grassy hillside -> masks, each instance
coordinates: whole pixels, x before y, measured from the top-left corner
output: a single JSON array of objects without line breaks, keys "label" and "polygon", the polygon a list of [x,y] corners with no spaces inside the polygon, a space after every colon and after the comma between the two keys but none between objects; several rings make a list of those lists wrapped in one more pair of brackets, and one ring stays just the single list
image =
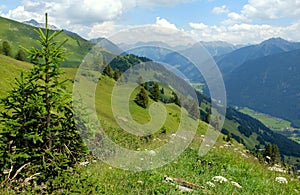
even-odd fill
[{"label": "grassy hillside", "polygon": [[[20,48],[20,46],[27,48],[35,47],[39,47],[39,43],[36,40],[38,39],[37,34],[32,30],[37,28],[21,23],[1,17],[0,18],[0,44],[1,46],[3,41],[7,41],[11,44],[13,56],[15,56]],[[89,51],[93,46],[93,44],[75,34],[69,34],[63,33],[57,41],[63,41],[68,38],[68,42],[64,46],[68,52],[72,52],[72,55],[68,56],[66,61],[62,65],[65,67],[78,67],[81,63],[81,62],[84,57]]]},{"label": "grassy hillside", "polygon": [[[198,128],[197,133],[190,147],[173,162],[157,169],[150,171],[134,172],[126,171],[112,167],[99,160],[93,161],[89,161],[89,165],[80,167],[81,171],[80,175],[65,178],[61,184],[62,189],[54,193],[59,194],[77,193],[80,194],[181,194],[176,182],[172,183],[164,181],[165,176],[182,180],[200,186],[200,189],[195,189],[189,194],[299,194],[300,190],[299,180],[285,173],[268,170],[269,164],[260,163],[258,159],[251,155],[249,151],[242,145],[234,141],[227,143],[222,139],[224,135],[220,136],[216,144],[208,154],[202,157],[198,156],[198,150],[200,145],[203,140],[203,136],[206,132],[207,124],[200,121]],[[137,137],[130,135],[118,128],[111,111],[110,95],[115,82],[112,78],[102,77],[96,93],[96,104],[98,116],[104,123],[105,130],[114,141],[126,147],[138,150],[154,149],[170,140],[178,124],[179,107],[174,104],[170,104],[166,105],[168,116],[165,125],[167,132],[163,133],[158,132],[146,141]],[[5,77],[4,81],[0,83],[1,98],[5,95],[5,91],[10,89],[9,85],[19,74],[21,70],[29,69],[31,65],[27,63],[17,61],[8,57],[0,55],[0,71]],[[133,102],[134,96],[138,89],[134,91],[130,103],[130,109],[134,119],[143,123],[149,120],[148,110],[142,109]],[[70,79],[74,78],[76,69],[65,69],[66,73],[65,77]],[[226,123],[225,127],[234,131],[238,124],[232,120]],[[227,182],[221,183],[212,180],[213,177],[221,175],[229,180]],[[285,177],[289,183],[281,184],[274,180],[280,176]],[[84,182],[78,183],[80,177]],[[251,139],[245,139],[245,141],[251,142]],[[239,187],[233,182],[236,182],[241,186]],[[151,99],[149,103],[154,103]],[[69,190],[64,189],[68,187]]]}]

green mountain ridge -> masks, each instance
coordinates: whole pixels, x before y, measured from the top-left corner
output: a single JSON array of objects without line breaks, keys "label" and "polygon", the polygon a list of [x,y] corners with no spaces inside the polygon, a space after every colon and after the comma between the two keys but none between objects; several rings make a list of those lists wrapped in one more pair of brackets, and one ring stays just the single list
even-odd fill
[{"label": "green mountain ridge", "polygon": [[[11,46],[13,55],[14,57],[20,48],[21,47],[29,48],[34,47],[39,47],[39,43],[34,40],[37,40],[37,35],[33,30],[38,28],[8,19],[0,17],[0,44],[1,46],[3,41],[8,41]],[[57,41],[63,41],[68,38],[68,42],[64,46],[67,52],[72,52],[71,56],[67,57],[66,61],[61,65],[64,67],[78,67],[81,63],[84,57],[90,50],[94,45],[94,44],[84,39],[76,34],[64,33],[64,31]]]}]

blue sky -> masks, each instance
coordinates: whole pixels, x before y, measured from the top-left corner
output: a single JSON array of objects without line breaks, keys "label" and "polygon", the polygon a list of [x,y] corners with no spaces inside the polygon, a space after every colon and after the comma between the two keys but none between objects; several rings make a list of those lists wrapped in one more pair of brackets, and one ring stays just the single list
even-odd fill
[{"label": "blue sky", "polygon": [[0,0],[0,15],[9,18],[19,21],[29,20],[33,18],[40,22],[43,22],[45,12],[49,13],[51,23],[59,27],[73,31],[88,39],[99,37],[108,37],[112,34],[124,29],[145,25],[153,25],[172,28],[188,33],[197,40],[208,41],[215,41],[220,40],[238,44],[257,43],[272,37],[281,37],[293,41],[300,41],[300,0],[235,0],[231,1],[219,0],[112,0],[15,0]]}]

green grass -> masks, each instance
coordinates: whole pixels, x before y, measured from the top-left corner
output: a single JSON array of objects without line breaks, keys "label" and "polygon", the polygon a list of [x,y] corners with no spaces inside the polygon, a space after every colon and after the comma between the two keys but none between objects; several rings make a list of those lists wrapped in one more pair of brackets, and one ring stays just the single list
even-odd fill
[{"label": "green grass", "polygon": [[[173,178],[177,178],[205,187],[201,190],[197,190],[190,194],[280,194],[299,194],[300,186],[298,180],[285,174],[277,173],[267,170],[267,166],[261,164],[245,151],[243,147],[235,143],[229,148],[219,148],[226,143],[220,141],[214,150],[213,148],[205,157],[199,157],[196,149],[189,148],[185,152],[181,154],[179,158],[169,164],[154,170],[149,171],[135,172],[127,171],[115,168],[99,161],[93,163],[87,167],[82,168],[82,175],[87,175],[90,183],[95,183],[93,188],[83,190],[82,192],[87,192],[91,194],[171,194],[182,194],[176,187],[164,181],[164,176],[166,175]],[[214,182],[216,186],[215,188],[210,187],[205,183],[212,180],[213,176],[221,175],[229,180],[228,182],[222,184]],[[274,179],[279,176],[283,176],[287,178],[289,184],[279,184]],[[231,185],[230,180],[238,183],[243,187],[240,189]],[[246,154],[249,158],[242,157],[241,153]],[[74,186],[77,190],[79,188]]]},{"label": "green grass", "polygon": [[295,141],[299,143],[300,145],[300,129],[295,128],[291,126],[291,122],[290,122],[286,120],[271,116],[267,114],[257,112],[246,107],[244,108],[239,109],[239,111],[252,117],[258,120],[264,124],[266,126],[272,130],[277,132],[289,138],[290,139]]},{"label": "green grass", "polygon": [[244,113],[253,117],[260,121],[268,127],[273,130],[279,131],[284,130],[285,130],[288,128],[292,128],[290,122],[282,119],[265,114],[261,113],[255,111],[245,107],[246,108],[239,109],[240,112]]}]

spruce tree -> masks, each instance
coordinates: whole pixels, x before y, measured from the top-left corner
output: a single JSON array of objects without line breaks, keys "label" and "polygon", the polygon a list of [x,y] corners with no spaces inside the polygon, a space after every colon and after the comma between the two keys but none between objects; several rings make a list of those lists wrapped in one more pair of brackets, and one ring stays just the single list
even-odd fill
[{"label": "spruce tree", "polygon": [[45,183],[49,184],[47,190],[53,190],[50,185],[51,181],[77,162],[82,157],[86,154],[87,150],[82,141],[76,128],[71,105],[71,97],[65,90],[65,81],[61,81],[62,69],[58,66],[65,60],[66,52],[62,47],[65,42],[59,44],[53,40],[63,31],[55,31],[52,34],[48,28],[47,13],[46,16],[46,27],[44,31],[40,29],[36,31],[39,36],[39,42],[41,45],[41,49],[33,48],[27,51],[34,66],[29,73],[22,73],[19,79],[17,78],[14,86],[7,96],[1,100],[4,110],[1,114],[3,129],[0,134],[0,174],[5,170],[11,170],[11,175],[0,175],[0,179],[11,181],[13,175],[17,174],[16,179],[27,178],[35,174],[40,173],[36,177],[37,184]]},{"label": "spruce tree", "polygon": [[147,93],[144,87],[141,87],[141,88],[140,92],[136,95],[135,102],[140,106],[144,108],[147,108],[149,100],[148,97]]},{"label": "spruce tree", "polygon": [[10,45],[8,41],[3,41],[2,46],[2,51],[4,55],[9,56],[11,57],[12,55],[12,50]]},{"label": "spruce tree", "polygon": [[151,91],[151,95],[153,100],[156,101],[158,101],[160,97],[160,91],[159,86],[157,82],[155,82],[153,87]]},{"label": "spruce tree", "polygon": [[18,49],[18,52],[15,57],[15,59],[21,61],[25,61],[26,59],[26,52],[25,54],[24,50],[20,49],[19,51]]},{"label": "spruce tree", "polygon": [[104,68],[103,73],[105,75],[106,75],[111,78],[113,77],[114,73],[110,65],[109,64]]}]

